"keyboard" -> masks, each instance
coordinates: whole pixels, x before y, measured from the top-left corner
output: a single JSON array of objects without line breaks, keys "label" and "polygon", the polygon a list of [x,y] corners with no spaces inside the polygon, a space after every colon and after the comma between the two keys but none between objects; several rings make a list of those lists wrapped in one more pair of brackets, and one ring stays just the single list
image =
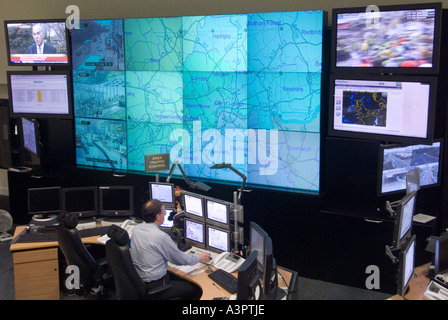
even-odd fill
[{"label": "keyboard", "polygon": [[208,275],[210,278],[227,291],[232,294],[234,294],[237,292],[238,284],[237,278],[228,272],[221,269],[217,269],[217,270],[210,273]]},{"label": "keyboard", "polygon": [[[56,231],[41,232],[33,233],[27,232],[21,235],[17,242],[17,243],[36,242],[48,242],[57,241],[57,236]],[[106,234],[109,226],[100,226],[92,228],[79,230],[80,237],[82,238],[94,236],[102,236]]]}]

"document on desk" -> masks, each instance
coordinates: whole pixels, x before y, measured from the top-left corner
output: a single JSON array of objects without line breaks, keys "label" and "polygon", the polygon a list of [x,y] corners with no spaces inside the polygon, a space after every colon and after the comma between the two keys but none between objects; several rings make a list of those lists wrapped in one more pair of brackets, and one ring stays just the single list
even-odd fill
[{"label": "document on desk", "polygon": [[204,266],[204,264],[200,262],[199,262],[193,265],[177,265],[173,264],[170,262],[168,262],[168,266],[174,268],[178,269],[178,270],[187,274],[191,272]]}]

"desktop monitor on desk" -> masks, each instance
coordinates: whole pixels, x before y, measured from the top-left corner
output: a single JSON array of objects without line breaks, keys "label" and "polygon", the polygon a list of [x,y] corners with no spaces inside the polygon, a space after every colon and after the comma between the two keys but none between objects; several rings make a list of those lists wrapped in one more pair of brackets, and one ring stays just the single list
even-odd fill
[{"label": "desktop monitor on desk", "polygon": [[79,218],[94,217],[98,215],[98,187],[90,186],[92,187],[78,187],[62,188],[61,192],[62,208],[63,212],[75,214]]},{"label": "desktop monitor on desk", "polygon": [[61,199],[60,201],[61,187],[59,186],[55,186],[53,187],[29,188],[27,193],[28,209],[28,213],[33,216],[30,224],[41,225],[45,225],[49,224],[56,223],[57,217],[61,210]]},{"label": "desktop monitor on desk", "polygon": [[255,250],[251,250],[251,252],[244,262],[238,270],[238,274],[237,295],[237,300],[259,300],[261,297],[261,276],[260,272],[258,268],[258,252]]},{"label": "desktop monitor on desk", "polygon": [[415,248],[416,238],[414,234],[407,242],[402,249],[399,254],[399,264],[397,280],[397,291],[398,295],[404,297],[409,289],[409,283],[414,270]]},{"label": "desktop monitor on desk", "polygon": [[105,217],[129,217],[133,215],[133,186],[101,186],[98,188],[99,194],[99,215]]}]

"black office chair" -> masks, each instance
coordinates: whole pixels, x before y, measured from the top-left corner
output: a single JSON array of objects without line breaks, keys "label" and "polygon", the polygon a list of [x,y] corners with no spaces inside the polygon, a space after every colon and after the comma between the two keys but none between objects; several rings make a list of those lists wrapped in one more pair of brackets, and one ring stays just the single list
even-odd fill
[{"label": "black office chair", "polygon": [[77,288],[73,289],[76,294],[86,296],[90,294],[94,294],[101,298],[104,296],[105,292],[104,285],[107,279],[112,277],[107,272],[107,261],[105,257],[95,260],[87,249],[83,243],[76,227],[79,224],[76,215],[68,213],[61,213],[58,217],[59,224],[56,230],[59,246],[65,258],[68,265],[73,265],[79,268],[80,279],[79,280],[79,289]]},{"label": "black office chair", "polygon": [[153,299],[154,295],[172,287],[168,282],[152,289],[148,290],[145,284],[138,274],[133,264],[128,245],[129,240],[129,236],[126,230],[115,225],[112,225],[108,230],[107,236],[111,239],[106,242],[106,258],[110,267],[114,280],[115,285],[116,297],[119,300],[144,300]]}]

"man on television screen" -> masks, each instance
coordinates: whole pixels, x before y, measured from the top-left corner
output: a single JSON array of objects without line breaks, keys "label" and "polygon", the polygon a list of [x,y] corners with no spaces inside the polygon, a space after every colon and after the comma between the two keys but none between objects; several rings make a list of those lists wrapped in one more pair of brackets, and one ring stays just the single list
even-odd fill
[{"label": "man on television screen", "polygon": [[41,25],[37,25],[33,26],[32,34],[35,42],[36,43],[28,47],[28,54],[56,54],[56,48],[51,45],[44,42],[44,31]]}]

